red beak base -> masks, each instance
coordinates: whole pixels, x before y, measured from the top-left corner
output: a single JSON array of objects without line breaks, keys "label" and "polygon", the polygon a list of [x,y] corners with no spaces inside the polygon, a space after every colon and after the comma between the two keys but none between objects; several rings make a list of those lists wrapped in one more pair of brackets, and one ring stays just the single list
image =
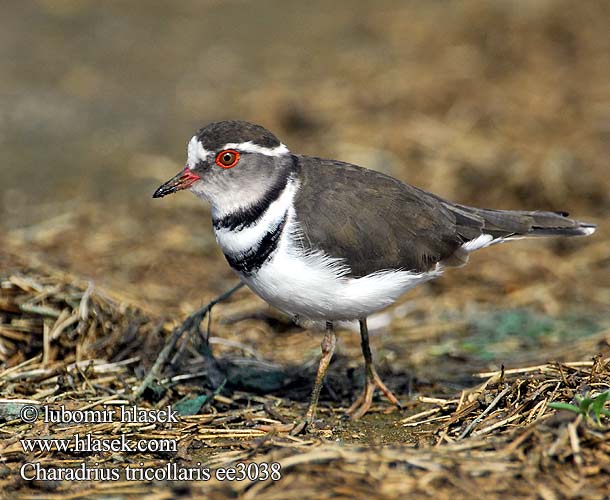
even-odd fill
[{"label": "red beak base", "polygon": [[194,183],[201,178],[186,166],[185,169],[159,187],[153,194],[153,198],[160,198],[173,193],[177,191],[189,188]]}]

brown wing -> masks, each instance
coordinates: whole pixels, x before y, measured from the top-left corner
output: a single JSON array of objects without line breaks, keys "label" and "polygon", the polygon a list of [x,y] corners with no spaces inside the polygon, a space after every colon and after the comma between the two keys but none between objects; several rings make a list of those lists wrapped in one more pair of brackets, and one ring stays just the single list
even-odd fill
[{"label": "brown wing", "polygon": [[306,248],[323,250],[330,256],[343,258],[354,276],[363,276],[379,270],[402,269],[421,272],[428,270],[441,261],[448,265],[463,265],[469,256],[460,246],[484,234],[490,234],[496,242],[516,237],[561,236],[581,236],[593,234],[596,225],[568,218],[566,212],[531,211],[482,209],[453,203],[380,173],[342,162],[299,156],[297,162],[302,186],[295,200],[295,206],[304,234],[303,244]]},{"label": "brown wing", "polygon": [[363,276],[379,270],[402,269],[421,272],[430,269],[439,261],[450,257],[466,240],[458,233],[455,214],[436,197],[381,173],[340,162],[300,156],[299,160],[301,187],[295,200],[295,207],[304,237],[302,242],[306,248],[322,250],[330,256],[343,258],[354,276]]}]

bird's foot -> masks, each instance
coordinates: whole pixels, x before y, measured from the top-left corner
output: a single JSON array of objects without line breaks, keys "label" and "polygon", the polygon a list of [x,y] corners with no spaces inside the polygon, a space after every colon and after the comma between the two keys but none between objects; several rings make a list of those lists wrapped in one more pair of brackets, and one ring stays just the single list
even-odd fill
[{"label": "bird's foot", "polygon": [[314,420],[317,408],[317,400],[311,402],[304,417],[298,420],[294,425],[294,428],[290,432],[291,435],[294,436],[298,435],[307,431],[310,429]]},{"label": "bird's foot", "polygon": [[375,388],[379,388],[389,401],[400,409],[402,409],[402,406],[396,397],[392,392],[383,382],[372,365],[368,365],[366,371],[365,387],[362,393],[347,410],[346,412],[352,419],[357,420],[363,416],[371,407]]}]

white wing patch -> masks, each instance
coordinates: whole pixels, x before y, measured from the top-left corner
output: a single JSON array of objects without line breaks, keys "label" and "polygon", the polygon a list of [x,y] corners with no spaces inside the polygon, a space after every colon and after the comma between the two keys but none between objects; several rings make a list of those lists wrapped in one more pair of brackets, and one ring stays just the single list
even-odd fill
[{"label": "white wing patch", "polygon": [[479,249],[484,248],[492,244],[494,240],[493,236],[489,234],[481,234],[481,235],[472,240],[469,241],[463,244],[461,248],[467,252],[471,252]]}]

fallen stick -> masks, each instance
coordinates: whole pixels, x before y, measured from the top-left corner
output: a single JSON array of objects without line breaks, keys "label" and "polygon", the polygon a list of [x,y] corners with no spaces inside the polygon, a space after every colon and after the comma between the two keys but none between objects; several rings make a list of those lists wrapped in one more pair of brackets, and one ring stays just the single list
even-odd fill
[{"label": "fallen stick", "polygon": [[140,385],[134,391],[132,395],[132,400],[137,401],[155,378],[159,378],[162,366],[165,364],[176,345],[185,332],[192,334],[215,305],[228,299],[235,292],[245,284],[241,282],[211,301],[207,305],[188,316],[181,325],[174,329],[170,338],[161,351],[152,367]]}]

